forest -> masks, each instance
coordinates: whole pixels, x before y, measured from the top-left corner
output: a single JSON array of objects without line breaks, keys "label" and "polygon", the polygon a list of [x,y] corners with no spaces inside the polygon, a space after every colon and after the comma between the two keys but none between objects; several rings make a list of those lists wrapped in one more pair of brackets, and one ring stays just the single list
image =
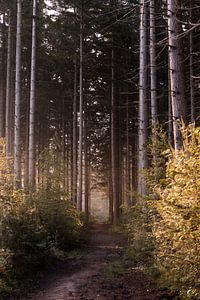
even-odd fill
[{"label": "forest", "polygon": [[[154,300],[175,299],[200,299],[200,66],[200,0],[0,0],[0,252],[0,299],[73,299],[77,300],[112,299]],[[45,277],[47,289],[43,294],[31,290],[37,285],[33,278],[33,273],[36,278]],[[57,282],[59,292],[52,288],[51,281]],[[63,275],[65,279],[65,288],[58,282]],[[57,277],[48,277],[55,272]],[[93,262],[93,272],[89,262]]]}]

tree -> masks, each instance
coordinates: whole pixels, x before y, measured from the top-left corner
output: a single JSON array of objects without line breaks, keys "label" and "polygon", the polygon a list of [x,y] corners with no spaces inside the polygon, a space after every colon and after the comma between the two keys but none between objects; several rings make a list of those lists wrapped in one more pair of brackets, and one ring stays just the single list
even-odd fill
[{"label": "tree", "polygon": [[21,24],[22,26],[21,19],[22,15],[21,6],[21,0],[17,0],[17,23],[16,44],[16,66],[15,87],[15,108],[14,129],[14,180],[15,188],[20,188],[21,186],[21,140],[20,136],[21,124],[20,115],[21,93]]},{"label": "tree", "polygon": [[79,95],[80,93],[79,116],[79,143],[78,162],[78,186],[77,203],[77,207],[79,211],[82,211],[82,192],[83,176],[82,171],[83,173],[83,6],[81,6],[80,19],[80,88]]},{"label": "tree", "polygon": [[149,4],[150,6],[150,73],[151,81],[150,79],[151,85],[151,118],[153,132],[155,129],[157,121],[157,85],[156,66],[156,36],[155,27],[156,29],[155,22],[155,0],[150,0]]},{"label": "tree", "polygon": [[75,58],[74,63],[74,88],[73,107],[73,184],[72,182],[73,188],[72,195],[74,204],[78,203],[77,202],[77,58]]},{"label": "tree", "polygon": [[112,59],[111,66],[111,100],[111,166],[112,174],[111,172],[112,184],[112,190],[113,210],[113,221],[116,225],[119,221],[119,198],[118,179],[118,175],[119,169],[118,171],[117,154],[117,150],[116,136],[117,132],[116,113],[116,101],[115,96],[116,98],[115,90],[115,86],[114,82],[115,78],[115,73],[114,60],[115,58],[114,53],[114,49],[112,46],[112,54],[111,61]]},{"label": "tree", "polygon": [[30,102],[29,123],[29,170],[28,175],[29,173],[29,185],[34,188],[35,182],[35,173],[36,175],[35,168],[35,88],[36,82],[35,84],[36,70],[36,18],[37,4],[37,0],[33,0],[33,4],[32,35],[32,41],[31,62],[31,80],[30,85],[31,83],[30,90]]},{"label": "tree", "polygon": [[138,156],[138,191],[141,195],[145,195],[146,193],[145,181],[144,174],[144,170],[147,166],[147,155],[146,151],[147,135],[147,121],[148,123],[147,114],[147,0],[141,0],[140,3],[140,52],[139,87],[139,130],[138,134],[139,138],[138,151],[139,151]]},{"label": "tree", "polygon": [[[193,64],[193,35],[192,31],[190,31],[189,38],[190,50],[189,48],[190,64],[190,98],[191,116],[191,122],[194,122],[195,120],[195,107],[194,90],[194,80],[193,75],[194,77]],[[190,1],[189,19],[190,23],[192,23],[192,9],[191,0]],[[190,30],[192,27],[192,25],[190,25]]]},{"label": "tree", "polygon": [[186,120],[186,105],[185,94],[183,64],[182,48],[181,39],[181,35],[180,35],[182,31],[180,22],[178,21],[180,16],[179,12],[180,8],[178,0],[168,0],[167,3],[168,27],[169,51],[169,57],[170,79],[171,93],[172,113],[173,125],[174,141],[174,145],[176,150],[180,149],[181,145],[182,145],[181,140],[181,136],[178,121],[181,121],[181,119]]},{"label": "tree", "polygon": [[1,27],[1,43],[0,62],[1,66],[0,83],[0,137],[5,137],[5,107],[6,97],[5,93],[6,87],[6,15],[5,8],[3,5],[3,11]]},{"label": "tree", "polygon": [[11,15],[11,11],[9,8],[8,19],[8,37],[7,56],[7,63],[6,82],[6,155],[9,156],[10,156],[12,152],[11,148],[12,142],[11,136],[12,126],[12,99],[11,80],[11,66],[12,42],[12,37],[11,30],[12,32]]}]

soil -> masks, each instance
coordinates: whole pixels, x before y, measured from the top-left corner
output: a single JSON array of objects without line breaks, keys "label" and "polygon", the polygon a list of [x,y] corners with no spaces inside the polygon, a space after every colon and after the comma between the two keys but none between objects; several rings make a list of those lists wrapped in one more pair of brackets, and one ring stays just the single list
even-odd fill
[{"label": "soil", "polygon": [[137,300],[156,300],[173,299],[173,297],[158,289],[152,280],[145,275],[139,268],[128,267],[119,274],[116,271],[116,275],[108,273],[109,267],[110,266],[121,263],[124,252],[124,245],[126,244],[122,236],[110,234],[109,225],[99,224],[93,226],[90,242],[88,244],[86,253],[79,259],[71,261],[58,261],[51,266],[46,274],[41,281],[37,290],[25,296],[20,295],[10,298],[10,300],[18,299],[45,300],[115,300],[113,299],[120,300],[130,299]]}]

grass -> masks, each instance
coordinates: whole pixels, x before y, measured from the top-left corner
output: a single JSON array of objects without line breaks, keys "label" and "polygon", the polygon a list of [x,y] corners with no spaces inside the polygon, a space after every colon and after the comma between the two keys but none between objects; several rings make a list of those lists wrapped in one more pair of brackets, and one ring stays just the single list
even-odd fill
[{"label": "grass", "polygon": [[104,268],[103,272],[105,277],[108,278],[113,278],[117,277],[122,276],[124,275],[126,271],[124,266],[122,262],[116,261],[111,263],[110,263]]}]

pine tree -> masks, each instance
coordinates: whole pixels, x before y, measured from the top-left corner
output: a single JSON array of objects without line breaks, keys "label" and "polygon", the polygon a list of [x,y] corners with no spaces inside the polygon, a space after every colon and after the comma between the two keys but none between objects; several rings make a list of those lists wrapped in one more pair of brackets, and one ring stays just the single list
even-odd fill
[{"label": "pine tree", "polygon": [[21,97],[21,29],[22,21],[21,0],[17,0],[17,24],[16,45],[16,66],[15,87],[15,112],[14,133],[14,173],[15,177],[14,180],[15,188],[20,188],[21,186],[21,137],[20,133],[21,129],[21,117],[20,113]]},{"label": "pine tree", "polygon": [[31,80],[30,85],[31,83],[30,90],[30,101],[29,122],[29,170],[28,175],[29,173],[29,185],[30,187],[34,187],[35,183],[36,170],[34,169],[36,168],[35,163],[35,102],[36,72],[36,18],[37,4],[37,0],[33,0],[33,14],[32,19],[33,17],[32,24],[32,41],[31,62]]}]

